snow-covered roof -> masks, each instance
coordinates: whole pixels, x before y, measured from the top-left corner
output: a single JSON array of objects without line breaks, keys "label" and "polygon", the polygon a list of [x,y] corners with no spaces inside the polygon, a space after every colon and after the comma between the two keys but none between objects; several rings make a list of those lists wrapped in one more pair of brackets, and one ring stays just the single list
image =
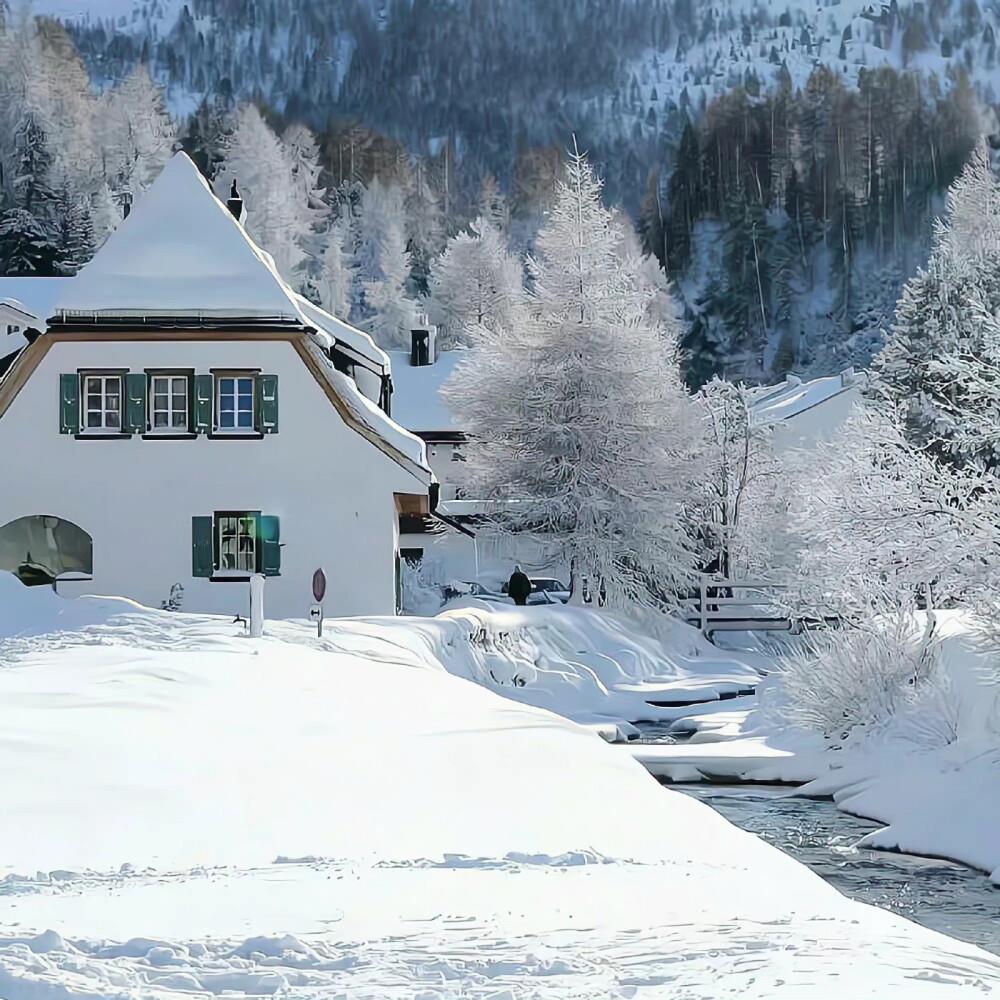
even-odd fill
[{"label": "snow-covered roof", "polygon": [[327,351],[335,347],[344,353],[356,355],[358,361],[383,373],[387,373],[390,368],[390,357],[377,346],[369,335],[355,328],[324,310],[297,293],[292,292],[292,297],[298,309],[316,330],[314,337]]},{"label": "snow-covered roof", "polygon": [[442,351],[434,364],[423,366],[411,366],[409,352],[391,351],[393,388],[392,407],[393,419],[411,431],[424,434],[436,432],[454,433],[464,430],[455,421],[440,395],[440,389],[452,374],[458,362],[468,355],[463,350]]},{"label": "snow-covered roof", "polygon": [[0,277],[0,302],[7,303],[28,313],[34,320],[30,325],[43,332],[46,326],[45,320],[52,314],[54,302],[68,282],[74,279],[66,277]]},{"label": "snow-covered roof", "polygon": [[177,152],[90,262],[62,288],[52,311],[58,319],[180,317],[263,320],[307,326],[290,289],[278,274],[270,256],[256,246],[184,152]]},{"label": "snow-covered roof", "polygon": [[428,484],[435,481],[426,457],[426,447],[423,441],[405,429],[362,393],[350,377],[335,369],[318,345],[314,343],[308,346],[309,354],[319,363],[323,375],[337,393],[338,404],[342,403],[347,409],[341,411],[345,421],[365,437],[378,442],[381,449],[389,454],[402,466]]},{"label": "snow-covered roof", "polygon": [[829,377],[822,377],[805,382],[793,375],[786,376],[786,381],[776,386],[764,387],[754,390],[753,412],[756,420],[761,423],[771,423],[794,417],[843,393],[855,391],[861,386],[861,378],[850,368],[838,375]]}]

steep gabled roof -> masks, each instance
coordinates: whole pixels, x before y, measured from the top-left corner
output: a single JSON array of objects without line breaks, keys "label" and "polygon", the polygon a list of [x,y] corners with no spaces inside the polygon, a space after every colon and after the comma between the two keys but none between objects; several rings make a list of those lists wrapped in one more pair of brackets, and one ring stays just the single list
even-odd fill
[{"label": "steep gabled roof", "polygon": [[242,227],[218,198],[185,152],[178,152],[90,261],[62,290],[54,305],[54,320],[176,317],[268,321],[302,327],[307,325],[291,297],[292,293],[276,271],[272,259],[249,239]]}]

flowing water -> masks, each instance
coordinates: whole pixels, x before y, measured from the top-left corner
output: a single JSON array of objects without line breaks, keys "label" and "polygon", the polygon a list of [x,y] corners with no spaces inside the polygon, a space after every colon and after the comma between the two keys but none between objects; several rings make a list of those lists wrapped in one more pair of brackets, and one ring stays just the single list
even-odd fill
[{"label": "flowing water", "polygon": [[930,928],[1000,954],[1000,888],[993,886],[985,874],[950,862],[852,847],[857,841],[879,825],[841,812],[832,802],[790,797],[788,787],[696,785],[674,784],[670,789],[688,794],[713,807],[735,825],[758,836],[802,862],[848,896],[893,911]]}]

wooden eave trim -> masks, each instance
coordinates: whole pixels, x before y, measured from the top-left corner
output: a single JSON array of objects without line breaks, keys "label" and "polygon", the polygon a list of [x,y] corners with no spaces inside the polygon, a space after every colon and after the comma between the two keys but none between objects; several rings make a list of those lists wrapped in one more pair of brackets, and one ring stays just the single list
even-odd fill
[{"label": "wooden eave trim", "polygon": [[303,336],[293,339],[293,345],[345,423],[394,461],[421,481],[429,484],[432,474],[400,451],[360,420],[343,399],[332,381],[326,376],[325,363],[315,356],[320,350],[309,340]]},{"label": "wooden eave trim", "polygon": [[283,341],[290,342],[346,424],[420,481],[429,484],[432,474],[400,451],[360,420],[344,400],[334,384],[326,375],[326,362],[315,355],[320,352],[304,330],[156,330],[88,329],[78,330],[51,331],[39,337],[19,354],[0,384],[0,419],[47,353],[53,343],[62,342],[112,341],[116,342]]},{"label": "wooden eave trim", "polygon": [[430,503],[428,494],[421,494],[397,493],[393,495],[398,516],[412,516],[417,517],[423,515],[430,516]]}]

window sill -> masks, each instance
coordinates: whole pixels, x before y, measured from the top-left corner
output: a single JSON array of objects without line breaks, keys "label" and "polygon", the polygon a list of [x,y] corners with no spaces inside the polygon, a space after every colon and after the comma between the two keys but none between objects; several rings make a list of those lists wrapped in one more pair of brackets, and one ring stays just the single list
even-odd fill
[{"label": "window sill", "polygon": [[234,432],[228,431],[213,431],[206,436],[211,440],[262,440],[265,436],[264,432],[254,431],[249,431],[245,432],[241,431]]},{"label": "window sill", "polygon": [[[224,574],[214,574],[208,578],[209,582],[233,582],[248,583],[251,578],[251,574],[236,574],[232,575]],[[272,574],[262,574],[267,580],[281,575],[279,572]]]},{"label": "window sill", "polygon": [[183,431],[173,432],[160,432],[150,431],[141,435],[143,440],[195,440],[198,436],[196,433]]},{"label": "window sill", "polygon": [[79,432],[73,435],[76,440],[129,440],[132,434],[124,432],[115,432],[96,431],[92,432]]}]

